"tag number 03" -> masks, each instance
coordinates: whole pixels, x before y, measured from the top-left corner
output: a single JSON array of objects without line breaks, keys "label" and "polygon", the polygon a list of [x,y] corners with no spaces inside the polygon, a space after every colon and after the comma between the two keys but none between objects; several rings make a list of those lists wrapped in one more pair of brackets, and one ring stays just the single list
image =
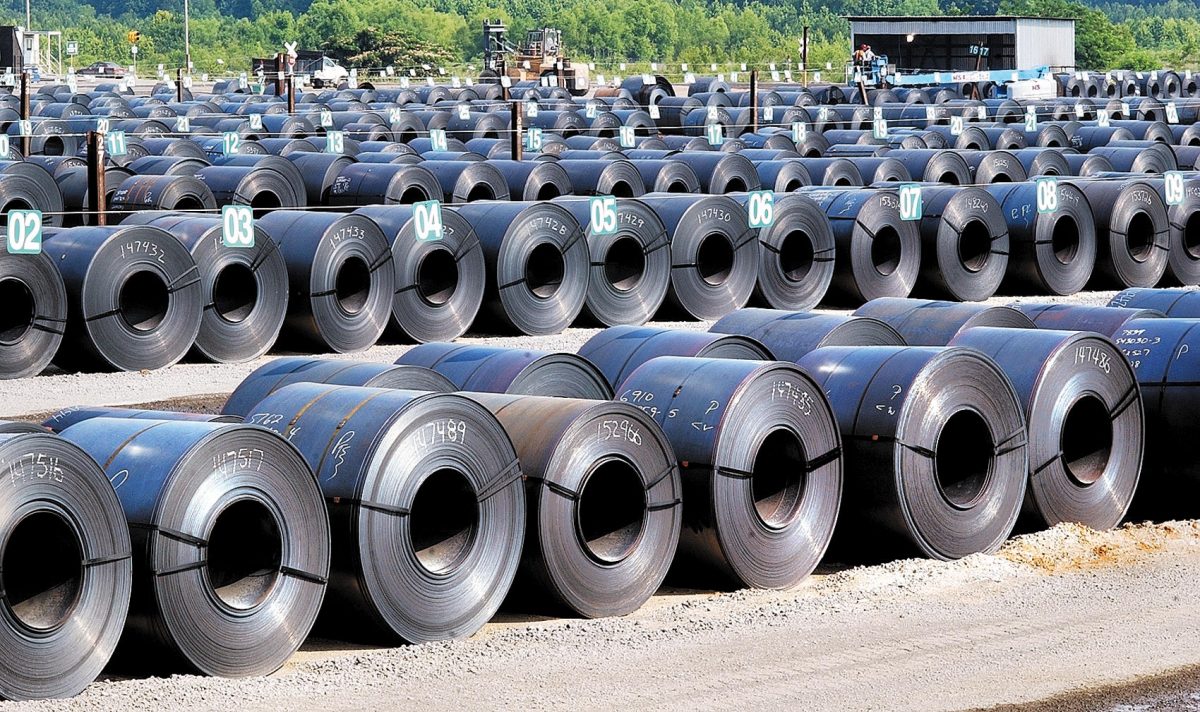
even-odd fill
[{"label": "tag number 03", "polygon": [[244,205],[227,205],[222,208],[222,242],[225,247],[234,248],[249,248],[254,247],[255,241],[254,237],[253,214],[251,207]]}]

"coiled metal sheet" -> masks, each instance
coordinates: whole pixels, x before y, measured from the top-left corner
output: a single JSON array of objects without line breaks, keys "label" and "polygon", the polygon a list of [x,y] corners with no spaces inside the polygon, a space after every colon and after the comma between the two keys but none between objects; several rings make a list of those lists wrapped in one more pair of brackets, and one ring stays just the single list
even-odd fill
[{"label": "coiled metal sheet", "polygon": [[812,350],[829,346],[902,346],[906,344],[900,333],[883,321],[874,318],[752,308],[738,310],[717,321],[709,330],[714,333],[737,334],[751,338],[764,345],[776,359],[794,362]]},{"label": "coiled metal sheet", "polygon": [[946,346],[958,335],[967,329],[978,327],[995,327],[1011,329],[1036,329],[1035,324],[1021,312],[1011,307],[988,307],[981,304],[969,304],[945,301],[885,298],[871,301],[856,310],[854,316],[874,318],[889,324],[903,337],[905,344],[913,346]]},{"label": "coiled metal sheet", "polygon": [[49,254],[21,255],[2,250],[0,254],[0,304],[5,305],[0,312],[0,379],[13,379],[36,375],[48,366],[56,354],[62,340],[68,314],[68,299],[63,279]]},{"label": "coiled metal sheet", "polygon": [[612,389],[603,373],[586,358],[573,354],[495,347],[439,343],[429,343],[414,347],[397,359],[396,364],[422,366],[433,369],[453,382],[458,390],[469,391],[606,400],[611,398]]},{"label": "coiled metal sheet", "polygon": [[1058,207],[1053,213],[1040,213],[1037,208],[1035,182],[1015,184],[995,184],[984,187],[1001,205],[1008,228],[1010,249],[1009,266],[1002,288],[1007,293],[1033,293],[1067,295],[1080,291],[1090,279],[1096,262],[1097,246],[1096,229],[1091,206],[1081,190],[1071,184],[1061,182],[1057,185]]},{"label": "coiled metal sheet", "polygon": [[675,356],[756,360],[773,360],[773,356],[763,345],[749,337],[653,327],[619,326],[606,329],[592,337],[580,347],[578,354],[597,366],[614,388],[621,383],[640,365],[658,356]]}]

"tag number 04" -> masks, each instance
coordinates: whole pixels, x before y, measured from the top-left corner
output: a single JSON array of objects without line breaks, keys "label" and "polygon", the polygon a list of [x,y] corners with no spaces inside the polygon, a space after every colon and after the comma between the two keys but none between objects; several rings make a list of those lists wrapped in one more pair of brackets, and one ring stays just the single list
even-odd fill
[{"label": "tag number 04", "polygon": [[617,233],[618,221],[618,214],[615,196],[598,196],[590,198],[590,231],[592,235],[610,235]]},{"label": "tag number 04", "polygon": [[443,226],[441,213],[440,202],[435,200],[433,201],[422,201],[414,204],[413,220],[417,239],[423,241],[440,241],[443,236]]},{"label": "tag number 04", "polygon": [[222,242],[225,247],[234,248],[254,248],[255,241],[252,208],[245,205],[227,205],[222,208]]},{"label": "tag number 04", "polygon": [[43,220],[41,210],[12,210],[7,213],[7,237],[6,244],[8,252],[15,254],[39,254],[42,249],[42,228]]}]

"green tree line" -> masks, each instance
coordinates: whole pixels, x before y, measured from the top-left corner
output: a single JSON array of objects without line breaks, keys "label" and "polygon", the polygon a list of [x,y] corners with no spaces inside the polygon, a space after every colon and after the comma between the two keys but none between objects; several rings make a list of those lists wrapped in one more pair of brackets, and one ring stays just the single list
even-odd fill
[{"label": "green tree line", "polygon": [[[849,51],[847,15],[941,15],[997,13],[1077,18],[1077,56],[1080,67],[1091,69],[1172,67],[1190,68],[1200,62],[1200,8],[1194,0],[1086,5],[1072,0],[683,0],[191,0],[190,5],[192,58],[199,72],[245,71],[251,57],[271,56],[291,40],[306,49],[324,49],[363,66],[390,64],[401,67],[430,63],[477,66],[482,53],[482,20],[490,18],[506,21],[513,39],[523,38],[525,30],[545,25],[561,28],[569,54],[578,60],[597,62],[599,72],[620,62],[636,63],[640,69],[650,62],[687,63],[700,69],[713,62],[799,62],[802,28],[810,27],[809,64],[814,70],[843,63]],[[183,63],[183,0],[93,0],[36,0],[32,25],[39,29],[63,30],[65,39],[79,42],[78,66],[100,60],[129,63],[128,30],[141,32],[139,63],[175,67]],[[24,24],[24,0],[0,0],[0,23]]]}]

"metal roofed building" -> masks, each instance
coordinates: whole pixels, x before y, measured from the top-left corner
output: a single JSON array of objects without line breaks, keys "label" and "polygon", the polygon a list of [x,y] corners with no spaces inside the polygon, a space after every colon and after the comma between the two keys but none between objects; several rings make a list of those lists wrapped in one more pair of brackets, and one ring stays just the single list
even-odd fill
[{"label": "metal roofed building", "polygon": [[[1068,18],[1047,18],[1008,16],[851,16],[846,18],[851,23],[851,48],[868,43],[876,54],[888,55],[889,61],[902,72],[914,70],[937,71],[947,70],[966,71],[978,68],[986,70],[1027,69],[1046,64],[1053,71],[1073,71],[1075,66],[1075,20]],[[986,55],[981,59],[973,48],[986,47]]]}]

